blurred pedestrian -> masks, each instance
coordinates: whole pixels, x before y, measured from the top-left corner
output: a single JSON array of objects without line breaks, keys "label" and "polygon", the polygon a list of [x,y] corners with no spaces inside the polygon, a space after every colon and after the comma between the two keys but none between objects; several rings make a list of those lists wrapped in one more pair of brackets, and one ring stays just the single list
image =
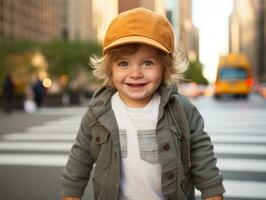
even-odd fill
[{"label": "blurred pedestrian", "polygon": [[45,89],[43,85],[43,83],[38,77],[37,80],[33,83],[32,88],[32,90],[34,94],[34,100],[38,108],[40,108],[41,107],[43,103],[43,99],[45,94]]},{"label": "blurred pedestrian", "polygon": [[158,200],[167,199],[176,200],[195,199],[194,185],[201,193],[203,199],[222,200],[224,191],[222,183],[222,176],[216,165],[217,160],[214,156],[212,144],[208,135],[203,129],[204,125],[202,117],[194,105],[186,98],[177,92],[175,77],[180,77],[187,66],[183,64],[175,65],[175,60],[183,57],[175,58],[173,29],[167,19],[149,10],[142,8],[138,8],[120,14],[111,23],[106,33],[103,45],[103,57],[91,59],[94,66],[94,72],[97,77],[105,81],[104,86],[94,94],[87,112],[83,117],[76,141],[71,150],[67,164],[63,171],[62,178],[62,190],[63,200],[80,200],[88,181],[90,174],[95,163],[93,182],[95,200],[110,200],[125,199],[132,200],[147,199]]},{"label": "blurred pedestrian", "polygon": [[3,84],[3,93],[4,107],[4,111],[8,113],[12,111],[13,107],[14,99],[15,95],[15,91],[13,90],[15,90],[13,81],[10,75],[8,74],[5,78]]},{"label": "blurred pedestrian", "polygon": [[31,87],[27,87],[26,89],[24,103],[23,102],[24,111],[27,113],[35,113],[37,111],[37,107],[35,102],[34,99],[34,95]]}]

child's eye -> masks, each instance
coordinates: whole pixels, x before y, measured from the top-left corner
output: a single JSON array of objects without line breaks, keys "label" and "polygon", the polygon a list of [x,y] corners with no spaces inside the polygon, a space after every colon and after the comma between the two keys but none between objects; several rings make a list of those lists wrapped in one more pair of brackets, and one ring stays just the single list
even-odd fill
[{"label": "child's eye", "polygon": [[154,65],[154,62],[150,61],[151,60],[147,60],[143,62],[142,66],[146,68],[148,68]]},{"label": "child's eye", "polygon": [[118,61],[118,66],[123,67],[127,67],[128,65],[129,64],[125,61],[120,61],[119,63]]}]

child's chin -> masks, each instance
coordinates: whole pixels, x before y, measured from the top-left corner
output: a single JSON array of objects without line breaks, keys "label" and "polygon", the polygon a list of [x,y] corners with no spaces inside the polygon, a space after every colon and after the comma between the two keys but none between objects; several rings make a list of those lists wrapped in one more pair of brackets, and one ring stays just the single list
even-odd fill
[{"label": "child's chin", "polygon": [[149,95],[132,95],[131,98],[132,100],[139,101],[147,101],[148,98],[148,100],[152,97]]}]

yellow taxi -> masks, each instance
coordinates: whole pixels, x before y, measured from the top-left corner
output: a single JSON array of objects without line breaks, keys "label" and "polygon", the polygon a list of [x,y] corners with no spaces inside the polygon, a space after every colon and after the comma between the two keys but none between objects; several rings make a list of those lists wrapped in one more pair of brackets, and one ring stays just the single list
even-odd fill
[{"label": "yellow taxi", "polygon": [[214,90],[214,97],[218,99],[223,95],[227,94],[232,95],[236,97],[240,97],[247,98],[250,92],[251,88],[253,84],[252,72],[251,65],[248,59],[244,54],[240,54],[230,53],[230,54],[223,56],[220,57],[218,66],[217,73]]}]

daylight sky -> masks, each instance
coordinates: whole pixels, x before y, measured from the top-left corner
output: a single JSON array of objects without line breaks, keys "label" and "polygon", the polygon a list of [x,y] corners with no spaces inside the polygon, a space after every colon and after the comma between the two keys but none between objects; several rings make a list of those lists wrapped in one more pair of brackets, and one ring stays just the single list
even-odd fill
[{"label": "daylight sky", "polygon": [[193,0],[193,6],[192,10],[193,16],[193,22],[195,26],[199,28],[199,33],[200,59],[204,66],[204,73],[207,79],[212,82],[215,80],[218,61],[219,55],[224,54],[228,52],[228,19],[232,11],[233,7],[233,0]]}]

